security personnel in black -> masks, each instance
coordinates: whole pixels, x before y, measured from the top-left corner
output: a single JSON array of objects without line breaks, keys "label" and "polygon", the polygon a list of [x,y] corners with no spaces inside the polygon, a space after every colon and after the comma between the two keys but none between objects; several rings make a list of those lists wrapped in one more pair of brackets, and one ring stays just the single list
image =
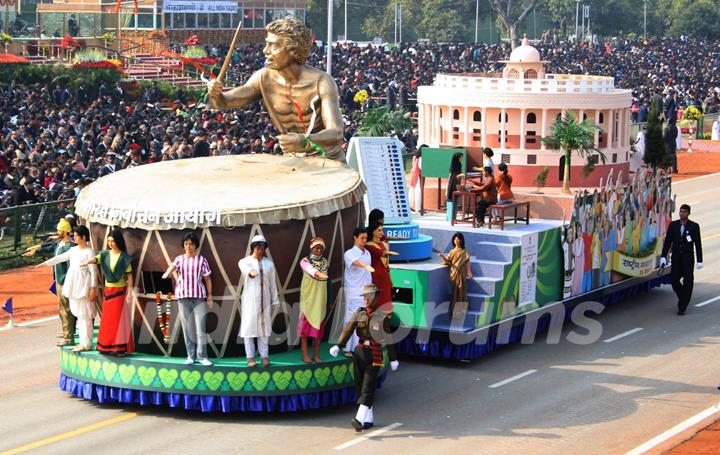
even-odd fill
[{"label": "security personnel in black", "polygon": [[668,252],[671,252],[671,270],[672,286],[678,298],[678,315],[684,315],[691,298],[694,279],[693,269],[695,265],[695,257],[697,257],[697,269],[701,269],[703,265],[700,226],[696,223],[688,219],[691,209],[690,205],[684,204],[679,209],[679,219],[670,223],[664,241],[660,263],[661,267],[666,266]]},{"label": "security personnel in black", "polygon": [[353,354],[358,410],[351,424],[358,432],[372,427],[374,420],[373,409],[374,397],[379,373],[384,364],[382,344],[386,344],[390,361],[390,367],[394,372],[399,366],[390,334],[389,316],[382,311],[378,311],[376,295],[378,290],[374,285],[370,284],[364,287],[362,295],[366,306],[357,310],[344,329],[337,344],[330,348],[330,354],[335,358],[338,354],[341,346],[345,345],[355,330],[359,338],[359,342]]}]

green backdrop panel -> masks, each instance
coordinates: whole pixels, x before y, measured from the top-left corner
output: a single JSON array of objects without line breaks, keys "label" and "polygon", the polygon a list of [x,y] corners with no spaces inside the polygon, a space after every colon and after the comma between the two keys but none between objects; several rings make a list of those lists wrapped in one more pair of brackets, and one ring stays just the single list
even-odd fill
[{"label": "green backdrop panel", "polygon": [[447,178],[449,175],[449,170],[452,156],[456,153],[463,153],[462,168],[463,173],[466,172],[467,155],[467,151],[463,149],[426,148],[422,148],[422,176],[432,178]]}]

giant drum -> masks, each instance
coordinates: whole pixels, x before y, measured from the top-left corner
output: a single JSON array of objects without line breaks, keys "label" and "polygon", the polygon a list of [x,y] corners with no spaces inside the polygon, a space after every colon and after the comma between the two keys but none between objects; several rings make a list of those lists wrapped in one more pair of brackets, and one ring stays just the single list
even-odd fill
[{"label": "giant drum", "polygon": [[242,155],[166,161],[125,170],[105,176],[82,190],[77,201],[77,212],[91,232],[93,247],[97,250],[105,247],[107,234],[112,227],[121,227],[133,263],[136,297],[132,314],[136,348],[138,352],[170,356],[185,356],[176,303],[171,304],[169,336],[164,340],[156,315],[155,292],[164,286],[159,277],[176,255],[183,254],[181,239],[186,232],[193,229],[201,240],[199,251],[210,263],[215,306],[208,315],[209,356],[220,357],[243,355],[242,339],[238,337],[242,282],[237,262],[250,253],[250,238],[259,233],[268,239],[267,255],[275,262],[282,311],[275,315],[271,352],[288,349],[286,345],[295,343],[301,271],[298,263],[309,251],[309,241],[314,235],[326,239],[326,255],[330,262],[331,289],[329,303],[339,317],[334,322],[329,314],[328,326],[337,329],[342,322],[342,307],[339,303],[342,283],[342,254],[353,245],[352,231],[363,223],[364,213],[362,202],[365,188],[357,171],[343,164],[330,160],[263,155]]}]

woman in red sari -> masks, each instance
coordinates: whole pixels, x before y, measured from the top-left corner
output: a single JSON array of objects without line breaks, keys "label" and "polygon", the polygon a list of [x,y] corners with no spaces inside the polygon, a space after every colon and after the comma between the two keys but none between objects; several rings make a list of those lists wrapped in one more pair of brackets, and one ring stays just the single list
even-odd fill
[{"label": "woman in red sari", "polygon": [[126,252],[125,242],[120,231],[116,229],[111,231],[107,238],[107,250],[103,250],[94,258],[88,260],[85,264],[98,263],[104,277],[104,301],[98,336],[97,347],[100,353],[115,356],[123,356],[134,352],[134,347],[131,321],[133,280],[131,263],[132,259]]},{"label": "woman in red sari", "polygon": [[368,240],[366,247],[371,256],[371,265],[374,270],[372,273],[372,283],[378,288],[377,301],[378,307],[382,309],[386,314],[391,314],[393,310],[392,297],[392,283],[390,275],[389,262],[389,256],[398,254],[398,253],[390,251],[386,243],[382,241],[384,236],[383,226],[378,219],[371,220],[368,229]]}]

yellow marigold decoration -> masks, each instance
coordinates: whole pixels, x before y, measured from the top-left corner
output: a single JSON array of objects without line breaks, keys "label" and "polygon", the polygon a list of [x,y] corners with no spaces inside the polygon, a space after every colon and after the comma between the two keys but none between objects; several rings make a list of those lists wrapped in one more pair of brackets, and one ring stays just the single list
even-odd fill
[{"label": "yellow marigold decoration", "polygon": [[121,60],[117,59],[107,59],[107,61],[119,67],[121,67],[123,64]]},{"label": "yellow marigold decoration", "polygon": [[682,116],[683,120],[697,120],[702,119],[703,115],[700,111],[700,110],[693,106],[690,106],[684,110]]},{"label": "yellow marigold decoration", "polygon": [[369,97],[368,92],[364,89],[356,93],[353,99],[356,103],[363,104],[367,101]]}]

